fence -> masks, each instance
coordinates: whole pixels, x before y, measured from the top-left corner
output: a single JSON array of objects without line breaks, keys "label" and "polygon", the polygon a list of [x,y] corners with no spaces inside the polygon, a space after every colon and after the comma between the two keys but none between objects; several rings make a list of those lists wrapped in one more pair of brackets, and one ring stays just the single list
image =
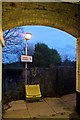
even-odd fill
[{"label": "fence", "polygon": [[[70,92],[75,92],[76,88],[75,90],[76,86],[76,78],[75,69],[72,67],[55,67],[51,69],[49,68],[43,68],[45,69],[41,68],[33,68],[28,70],[29,74],[28,72],[28,84],[35,84],[39,83],[41,88],[42,95],[45,96],[53,97],[54,96],[61,96],[65,94],[72,93]],[[30,75],[30,79],[29,77]]]},{"label": "fence", "polygon": [[76,75],[75,68],[71,67],[67,66],[69,67],[59,66],[61,67],[47,68],[30,68],[26,70],[26,69],[3,69],[3,100],[6,101],[10,99],[10,100],[21,99],[25,99],[25,86],[24,88],[25,82],[25,74],[27,73],[27,76],[28,80],[27,84],[38,84],[36,83],[40,84],[40,86],[43,98],[44,97],[54,97],[61,96],[65,94],[71,93],[76,91]]}]

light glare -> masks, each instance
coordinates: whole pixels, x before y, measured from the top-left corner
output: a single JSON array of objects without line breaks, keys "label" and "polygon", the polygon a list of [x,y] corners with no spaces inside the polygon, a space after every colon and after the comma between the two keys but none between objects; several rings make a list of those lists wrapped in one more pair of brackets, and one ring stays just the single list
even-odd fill
[{"label": "light glare", "polygon": [[26,41],[27,40],[31,39],[32,35],[31,33],[26,33],[25,36]]}]

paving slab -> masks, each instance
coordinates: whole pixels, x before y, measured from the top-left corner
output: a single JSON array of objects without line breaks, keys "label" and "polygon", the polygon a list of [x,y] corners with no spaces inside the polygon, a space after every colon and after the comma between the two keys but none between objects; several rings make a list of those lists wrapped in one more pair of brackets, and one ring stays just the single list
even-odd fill
[{"label": "paving slab", "polygon": [[16,110],[6,111],[6,112],[3,117],[4,118],[30,118],[30,116],[27,110],[23,109],[25,110]]},{"label": "paving slab", "polygon": [[43,100],[42,102],[39,102],[27,103],[27,108],[32,119],[33,118],[51,118],[52,116],[52,115],[56,114],[54,110],[52,110],[48,104]]},{"label": "paving slab", "polygon": [[3,116],[5,118],[66,118],[68,119],[73,117],[74,118],[78,118],[77,114],[75,114],[75,110],[74,109],[76,105],[76,100],[75,95],[74,95],[70,94],[72,95],[67,95],[60,98],[46,98],[41,101],[29,102],[23,100],[13,101],[9,103],[9,107],[6,111],[5,109],[5,112]]},{"label": "paving slab", "polygon": [[9,109],[6,111],[10,111],[13,110],[11,111],[18,110],[26,110],[26,102],[23,100],[19,100],[17,101],[13,101],[9,103]]},{"label": "paving slab", "polygon": [[30,118],[29,112],[27,110],[26,106],[26,102],[23,100],[19,100],[17,101],[13,101],[9,103],[9,109],[6,110],[4,116],[3,114],[4,118]]},{"label": "paving slab", "polygon": [[75,101],[73,100],[71,101],[65,101],[67,102],[62,101],[65,106],[72,111],[73,110],[75,110],[76,106],[76,99]]},{"label": "paving slab", "polygon": [[65,103],[65,106],[71,110],[74,110],[76,107],[76,94],[70,94],[66,95],[60,98],[60,100],[61,100],[64,105]]},{"label": "paving slab", "polygon": [[54,110],[56,114],[66,114],[64,113],[70,114],[72,112],[65,106],[66,105],[62,103],[60,99],[61,98],[55,98],[49,99],[51,98],[46,98],[45,100],[48,105],[53,109],[51,110]]},{"label": "paving slab", "polygon": [[69,101],[76,100],[76,93],[72,94],[70,94],[62,96],[61,99],[61,100],[65,101]]}]

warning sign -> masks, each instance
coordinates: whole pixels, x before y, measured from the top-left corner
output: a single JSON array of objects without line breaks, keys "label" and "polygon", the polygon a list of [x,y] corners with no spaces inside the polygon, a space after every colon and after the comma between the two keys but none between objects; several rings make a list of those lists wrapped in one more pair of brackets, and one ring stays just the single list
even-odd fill
[{"label": "warning sign", "polygon": [[22,55],[21,56],[21,62],[32,62],[32,56]]}]

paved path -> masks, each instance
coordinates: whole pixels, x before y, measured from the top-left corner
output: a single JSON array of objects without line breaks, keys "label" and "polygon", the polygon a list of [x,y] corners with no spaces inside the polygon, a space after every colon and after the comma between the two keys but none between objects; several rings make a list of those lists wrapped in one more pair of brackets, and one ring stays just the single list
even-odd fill
[{"label": "paved path", "polygon": [[70,118],[74,117],[72,118],[77,118],[79,117],[75,111],[76,101],[76,94],[68,94],[70,95],[66,95],[60,98],[45,98],[40,101],[32,102],[25,102],[24,100],[14,101],[10,102],[9,105],[10,108],[7,109],[3,115],[4,118]]}]

